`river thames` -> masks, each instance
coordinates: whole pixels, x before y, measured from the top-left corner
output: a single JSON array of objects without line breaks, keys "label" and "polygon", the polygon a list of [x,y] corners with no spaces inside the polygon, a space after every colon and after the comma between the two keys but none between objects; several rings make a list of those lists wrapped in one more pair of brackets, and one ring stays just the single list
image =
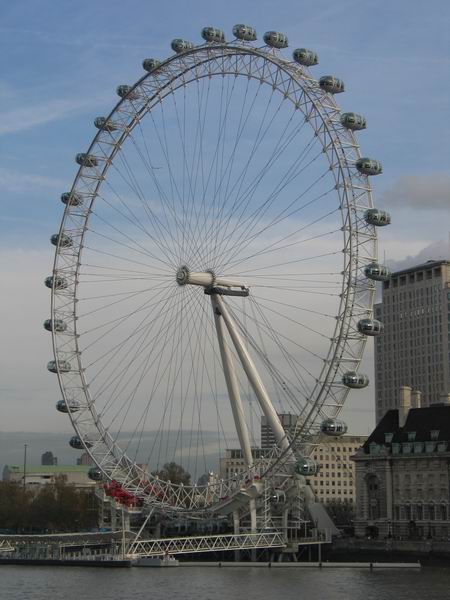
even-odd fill
[{"label": "river thames", "polygon": [[122,600],[126,598],[157,600],[237,600],[241,598],[248,600],[274,599],[293,600],[447,600],[450,596],[450,568],[423,568],[419,570],[378,570],[342,568],[334,569],[261,568],[241,567],[232,568],[198,567],[164,569],[150,568],[114,569],[67,567],[44,567],[0,566],[0,600],[91,600],[103,598]]}]

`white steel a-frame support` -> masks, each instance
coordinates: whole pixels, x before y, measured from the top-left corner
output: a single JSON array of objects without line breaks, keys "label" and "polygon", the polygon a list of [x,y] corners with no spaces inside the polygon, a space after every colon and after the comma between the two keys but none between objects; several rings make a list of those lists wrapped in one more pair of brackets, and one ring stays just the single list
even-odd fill
[{"label": "white steel a-frame support", "polygon": [[215,309],[216,324],[222,316],[245,372],[270,427],[273,432],[276,441],[279,448],[288,455],[291,454],[293,459],[293,453],[290,447],[289,441],[279,418],[271,402],[268,394],[251,357],[246,348],[233,320],[230,315],[228,310],[220,295],[214,293],[214,299],[213,304],[219,312],[219,315]]},{"label": "white steel a-frame support", "polygon": [[226,383],[230,400],[233,416],[246,467],[251,469],[253,465],[253,458],[251,448],[250,439],[241,398],[232,355],[230,349],[225,340],[225,330],[223,320],[221,317],[220,306],[218,302],[219,298],[217,294],[211,294],[211,300],[222,361]]}]

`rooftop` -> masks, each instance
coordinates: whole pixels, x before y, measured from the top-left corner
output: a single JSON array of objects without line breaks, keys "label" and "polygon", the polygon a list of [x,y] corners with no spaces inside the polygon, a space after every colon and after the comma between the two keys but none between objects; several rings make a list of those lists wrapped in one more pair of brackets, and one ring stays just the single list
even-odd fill
[{"label": "rooftop", "polygon": [[437,267],[443,265],[450,266],[450,261],[442,259],[440,260],[430,260],[424,263],[417,265],[398,271],[392,273],[391,277],[397,277],[397,276],[415,272],[418,271],[425,270]]},{"label": "rooftop", "polygon": [[446,404],[436,404],[428,407],[418,408],[411,408],[408,413],[404,427],[399,428],[399,411],[395,409],[387,411],[363,446],[364,452],[368,453],[372,443],[389,446],[390,444],[385,442],[385,433],[393,433],[391,443],[397,443],[408,442],[408,433],[416,432],[414,442],[423,442],[431,440],[431,431],[437,431],[438,435],[434,438],[434,441],[450,441],[450,405]]}]

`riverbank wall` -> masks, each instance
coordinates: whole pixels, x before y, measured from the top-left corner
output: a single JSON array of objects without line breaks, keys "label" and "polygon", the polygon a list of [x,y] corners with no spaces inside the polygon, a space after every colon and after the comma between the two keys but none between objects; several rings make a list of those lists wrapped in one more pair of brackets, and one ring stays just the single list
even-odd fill
[{"label": "riverbank wall", "polygon": [[334,539],[332,546],[323,546],[323,561],[353,561],[384,562],[405,562],[418,561],[422,564],[441,564],[450,566],[450,542],[446,541],[420,540],[396,540],[392,539],[378,540],[371,540],[355,538]]}]

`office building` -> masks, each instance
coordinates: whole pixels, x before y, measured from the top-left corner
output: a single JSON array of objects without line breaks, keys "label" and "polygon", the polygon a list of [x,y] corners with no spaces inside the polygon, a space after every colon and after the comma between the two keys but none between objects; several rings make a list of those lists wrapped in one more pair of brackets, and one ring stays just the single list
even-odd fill
[{"label": "office building", "polygon": [[398,390],[405,385],[422,392],[424,407],[439,402],[440,395],[450,392],[450,261],[432,261],[394,273],[382,286],[382,301],[375,306],[375,317],[384,323],[384,332],[375,339],[375,374],[376,418],[377,424],[388,410],[398,408]]}]

